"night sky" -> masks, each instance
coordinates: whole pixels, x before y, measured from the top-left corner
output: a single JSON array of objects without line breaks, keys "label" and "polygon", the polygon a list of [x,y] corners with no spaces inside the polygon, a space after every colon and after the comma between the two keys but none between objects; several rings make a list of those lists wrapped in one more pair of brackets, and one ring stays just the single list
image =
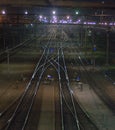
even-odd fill
[{"label": "night sky", "polygon": [[115,0],[72,0],[74,1],[78,2],[76,1],[83,2],[103,2],[101,1],[108,2],[115,2]]}]

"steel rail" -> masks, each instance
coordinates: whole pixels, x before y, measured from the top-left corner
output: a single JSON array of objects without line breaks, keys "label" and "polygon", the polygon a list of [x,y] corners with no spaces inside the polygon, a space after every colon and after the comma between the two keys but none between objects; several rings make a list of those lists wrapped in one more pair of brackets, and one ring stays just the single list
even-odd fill
[{"label": "steel rail", "polygon": [[[94,129],[98,129],[98,128],[95,121],[88,113],[83,107],[80,103],[78,99],[77,98],[77,102],[80,107],[85,114],[86,116],[94,127],[96,128]],[[86,70],[85,65],[83,61],[82,60],[81,56],[77,54],[77,56],[79,60],[79,61],[74,60],[76,61],[74,62],[79,62],[83,68],[84,70],[88,75],[89,76],[87,69]],[[89,82],[89,77],[88,80]],[[81,72],[80,71],[80,73],[81,73]],[[91,79],[90,78],[90,80],[91,80]]]},{"label": "steel rail", "polygon": [[37,82],[34,93],[31,104],[30,105],[30,106],[25,119],[24,124],[21,130],[24,130],[25,128],[30,114],[34,101],[35,98],[40,84],[43,74],[45,71],[50,65],[51,64],[47,65],[44,69],[45,64],[41,67],[43,67],[42,70],[41,75],[40,73],[39,80]]},{"label": "steel rail", "polygon": [[[24,130],[26,126],[30,113],[31,110],[34,102],[34,100],[36,96],[40,83],[42,77],[44,72],[45,72],[45,71],[50,65],[50,64],[45,67],[45,66],[49,61],[49,64],[51,59],[48,60],[46,64],[46,61],[49,53],[47,50],[47,54],[44,64],[39,67],[39,69],[42,67],[43,67],[42,70],[41,75],[40,73],[39,80],[37,82],[34,93],[31,104],[30,105],[29,109],[26,116],[24,123],[24,125],[23,125],[21,130]],[[38,70],[38,69],[36,70],[37,72]]]},{"label": "steel rail", "polygon": [[[18,107],[22,104],[20,103],[24,100],[23,99],[25,96],[27,92],[30,87],[35,75],[40,68],[43,67],[46,63],[45,62],[47,61],[45,60],[44,64],[45,63],[44,65],[43,63],[43,65],[39,67],[40,63],[43,58],[43,55],[44,57],[46,50],[47,52],[47,56],[49,53],[47,50],[47,48],[48,47],[46,46],[42,55],[38,63],[37,64],[32,76],[29,83],[28,84],[23,94],[22,95],[20,100],[15,110],[13,115],[11,117],[7,122],[9,125],[10,123],[13,119],[14,116],[15,118],[15,114],[18,109]],[[46,60],[48,58],[45,57]],[[46,44],[48,45],[50,43]],[[51,40],[51,37],[50,38]]]},{"label": "steel rail", "polygon": [[70,89],[70,85],[69,80],[67,69],[65,64],[64,53],[63,55],[63,50],[61,49],[62,56],[64,64],[65,71],[66,75],[67,85],[68,89],[69,89],[72,102],[74,110],[76,122],[77,124],[78,130],[80,130],[79,122],[77,113],[75,107],[74,101],[72,93]]},{"label": "steel rail", "polygon": [[[46,47],[43,53],[43,54],[40,59],[37,65],[31,78],[30,81],[27,86],[18,104],[12,116],[8,121],[8,124],[7,129],[8,129],[12,121],[15,116],[17,111],[18,111],[18,109],[22,102],[24,97],[25,97],[26,94],[28,90],[31,85],[32,80],[33,80],[35,75],[37,71],[35,70],[37,69],[39,65],[41,60],[42,60],[43,56],[44,55],[47,48],[48,47]],[[45,61],[46,61],[46,60],[45,59]]]}]

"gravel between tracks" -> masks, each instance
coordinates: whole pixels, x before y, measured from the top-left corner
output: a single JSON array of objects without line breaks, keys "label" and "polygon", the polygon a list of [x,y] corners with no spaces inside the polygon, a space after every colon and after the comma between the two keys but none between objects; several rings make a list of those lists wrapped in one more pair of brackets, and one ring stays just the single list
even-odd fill
[{"label": "gravel between tracks", "polygon": [[72,85],[72,89],[74,93],[75,98],[79,101],[81,105],[84,109],[94,121],[98,127],[99,129],[100,130],[115,130],[115,116],[108,108],[100,99],[94,92],[87,84],[83,84],[83,89],[82,91],[80,87],[77,83],[73,83]]}]

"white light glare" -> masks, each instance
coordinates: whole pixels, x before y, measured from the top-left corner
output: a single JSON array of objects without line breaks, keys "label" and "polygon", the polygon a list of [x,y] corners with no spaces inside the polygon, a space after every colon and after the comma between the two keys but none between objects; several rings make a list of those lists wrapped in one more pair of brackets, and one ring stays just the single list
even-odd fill
[{"label": "white light glare", "polygon": [[70,16],[67,16],[67,19],[70,19]]},{"label": "white light glare", "polygon": [[26,10],[25,12],[26,16],[28,13]]},{"label": "white light glare", "polygon": [[80,12],[76,11],[76,15],[80,14],[78,13]]},{"label": "white light glare", "polygon": [[55,15],[56,13],[56,11],[52,11],[52,14]]},{"label": "white light glare", "polygon": [[2,14],[6,14],[5,10],[2,10]]},{"label": "white light glare", "polygon": [[44,17],[41,15],[38,17],[41,19]]}]

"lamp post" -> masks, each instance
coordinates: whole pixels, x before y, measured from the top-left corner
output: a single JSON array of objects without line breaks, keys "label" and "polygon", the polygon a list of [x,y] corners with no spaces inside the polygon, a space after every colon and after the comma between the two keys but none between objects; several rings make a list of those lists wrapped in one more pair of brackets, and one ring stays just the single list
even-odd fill
[{"label": "lamp post", "polygon": [[106,32],[106,64],[108,67],[109,63],[109,36],[110,30],[109,28]]},{"label": "lamp post", "polygon": [[7,55],[7,61],[8,73],[8,78],[9,76],[9,51],[8,47],[6,51]]},{"label": "lamp post", "polygon": [[6,42],[5,38],[5,34],[4,32],[3,38],[4,48],[2,49],[6,49]]},{"label": "lamp post", "polygon": [[87,57],[87,27],[85,30],[85,54]]},{"label": "lamp post", "polygon": [[93,54],[94,58],[93,63],[94,61],[93,65],[95,69],[95,62],[96,56],[95,58],[95,53],[97,49],[96,48],[96,44],[94,44],[93,47]]},{"label": "lamp post", "polygon": [[80,31],[80,41],[81,47],[83,44],[83,29],[82,31],[83,27],[81,24]]}]

